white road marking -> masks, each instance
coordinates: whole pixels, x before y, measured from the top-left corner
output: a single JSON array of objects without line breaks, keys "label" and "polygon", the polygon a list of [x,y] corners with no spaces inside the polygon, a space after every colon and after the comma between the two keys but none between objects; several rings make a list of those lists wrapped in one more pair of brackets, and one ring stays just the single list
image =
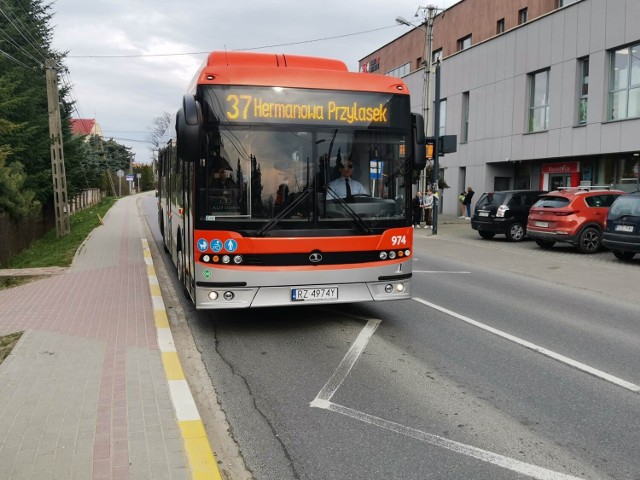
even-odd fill
[{"label": "white road marking", "polygon": [[327,401],[329,405],[323,408],[342,414],[369,424],[392,431],[411,438],[463,455],[537,479],[542,480],[578,480],[579,477],[572,476],[527,463],[498,454],[415,429],[333,403]]},{"label": "white road marking", "polygon": [[510,341],[541,354],[604,380],[636,393],[640,392],[640,386],[587,365],[519,338],[502,331],[476,321],[470,318],[452,311],[440,306],[419,298],[414,297],[413,300],[453,317]]},{"label": "white road marking", "polygon": [[310,407],[323,409],[344,415],[374,426],[386,429],[411,438],[470,457],[540,480],[581,480],[576,477],[557,472],[468,445],[415,429],[331,402],[330,400],[349,374],[357,361],[360,357],[381,321],[370,318],[365,326],[329,380],[311,403]]},{"label": "white road marking", "polygon": [[323,402],[328,402],[346,378],[357,361],[362,354],[371,337],[379,325],[381,321],[376,319],[370,319],[365,326],[333,374],[311,404],[312,407],[325,408],[319,405]]}]

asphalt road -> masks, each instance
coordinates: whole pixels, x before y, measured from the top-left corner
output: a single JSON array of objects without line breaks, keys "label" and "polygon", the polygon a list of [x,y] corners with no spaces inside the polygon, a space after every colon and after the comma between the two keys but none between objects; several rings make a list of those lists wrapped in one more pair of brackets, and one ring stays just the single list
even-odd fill
[{"label": "asphalt road", "polygon": [[[223,312],[196,312],[185,300],[172,307],[177,324],[182,314],[196,345],[188,356],[202,360],[214,394],[249,473],[232,473],[231,461],[216,450],[222,468],[231,478],[284,479],[433,479],[593,478],[640,479],[640,369],[639,260],[624,265],[607,252],[588,257],[563,247],[543,252],[532,242],[513,244],[500,240],[483,240],[467,225],[440,225],[438,236],[416,230],[413,300],[323,307],[299,307]],[[156,222],[154,208],[144,204],[150,226]]]}]

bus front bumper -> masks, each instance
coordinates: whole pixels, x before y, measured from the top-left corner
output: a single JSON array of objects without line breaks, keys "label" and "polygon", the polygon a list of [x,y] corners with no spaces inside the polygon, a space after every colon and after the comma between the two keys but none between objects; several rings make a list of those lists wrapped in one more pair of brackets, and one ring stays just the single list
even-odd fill
[{"label": "bus front bumper", "polygon": [[[336,285],[266,286],[250,288],[234,287],[196,287],[196,309],[224,309],[257,307],[292,306],[315,304],[326,304],[349,303],[372,301],[401,300],[411,298],[411,278],[363,283],[353,283]],[[309,295],[302,296],[297,292],[301,290]],[[316,291],[320,295],[312,295]],[[328,291],[335,288],[336,292]]]}]

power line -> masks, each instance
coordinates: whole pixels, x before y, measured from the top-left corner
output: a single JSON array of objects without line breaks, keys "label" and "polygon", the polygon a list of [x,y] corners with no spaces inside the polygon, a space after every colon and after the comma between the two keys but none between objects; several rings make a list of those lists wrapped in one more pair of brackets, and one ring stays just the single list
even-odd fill
[{"label": "power line", "polygon": [[[323,41],[344,38],[369,33],[375,32],[391,28],[398,27],[398,24],[388,26],[359,32],[309,40],[260,46],[242,49],[235,49],[231,51],[247,51],[258,50],[270,48],[305,44]],[[185,56],[207,54],[212,53],[209,49],[208,51],[195,52],[156,54],[140,54],[118,55],[67,55],[68,58],[133,58],[156,57]]]},{"label": "power line", "polygon": [[10,60],[26,69],[31,70],[34,68],[25,64],[8,53],[0,49],[0,53]]},{"label": "power line", "polygon": [[[41,66],[43,66],[43,62],[46,61],[46,57],[40,50],[37,46],[32,43],[32,40],[38,42],[31,35],[29,31],[20,20],[19,18],[15,17],[16,22],[20,24],[20,27],[16,25],[6,12],[0,6],[0,12],[9,22],[13,26],[15,30],[34,50],[37,54],[41,56],[43,60],[42,62],[34,57],[22,47],[18,45],[10,39],[10,42],[14,44],[20,51],[32,59]],[[31,40],[25,36],[25,31],[31,38]],[[1,1],[8,9],[8,5],[2,0]]]}]

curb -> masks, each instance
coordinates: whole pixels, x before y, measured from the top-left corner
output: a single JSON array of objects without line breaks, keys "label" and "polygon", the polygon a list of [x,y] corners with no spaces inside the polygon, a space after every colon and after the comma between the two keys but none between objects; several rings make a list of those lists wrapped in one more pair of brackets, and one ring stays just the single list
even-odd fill
[{"label": "curb", "polygon": [[142,238],[143,255],[147,270],[158,343],[171,398],[186,454],[192,479],[222,480],[218,465],[210,445],[209,440],[195,402],[188,385],[176,350],[159,284],[148,243],[147,238]]}]

